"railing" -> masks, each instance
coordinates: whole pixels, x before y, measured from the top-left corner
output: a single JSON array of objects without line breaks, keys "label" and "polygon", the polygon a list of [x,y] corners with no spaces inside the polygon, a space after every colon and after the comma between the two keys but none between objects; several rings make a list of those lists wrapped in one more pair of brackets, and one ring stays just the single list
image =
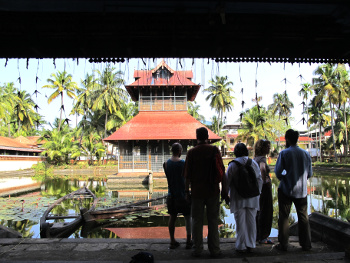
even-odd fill
[{"label": "railing", "polygon": [[142,111],[168,111],[181,110],[186,111],[187,109],[187,97],[185,96],[161,96],[157,97],[147,96],[140,96],[139,105],[139,110]]},{"label": "railing", "polygon": [[120,155],[119,158],[119,171],[145,171],[151,170],[154,172],[163,172],[163,163],[171,157],[171,155],[169,154],[154,154],[150,155]]}]

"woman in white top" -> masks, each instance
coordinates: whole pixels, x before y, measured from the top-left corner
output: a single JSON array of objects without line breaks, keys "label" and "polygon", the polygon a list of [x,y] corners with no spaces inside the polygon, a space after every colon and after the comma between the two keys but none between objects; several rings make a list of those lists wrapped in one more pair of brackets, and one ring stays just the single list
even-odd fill
[{"label": "woman in white top", "polygon": [[[236,251],[240,253],[245,252],[250,252],[252,248],[256,248],[256,215],[259,208],[259,195],[254,197],[248,198],[244,198],[239,195],[232,182],[233,175],[234,177],[238,171],[238,166],[235,162],[231,162],[227,170],[226,174],[228,182],[229,192],[230,210],[234,215],[236,223]],[[234,153],[236,157],[235,161],[237,161],[244,165],[248,162],[248,151],[246,146],[242,143],[238,143],[234,149]],[[259,187],[259,191],[261,191],[262,185],[262,180],[260,170],[258,165],[253,159],[251,164],[255,172]]]}]

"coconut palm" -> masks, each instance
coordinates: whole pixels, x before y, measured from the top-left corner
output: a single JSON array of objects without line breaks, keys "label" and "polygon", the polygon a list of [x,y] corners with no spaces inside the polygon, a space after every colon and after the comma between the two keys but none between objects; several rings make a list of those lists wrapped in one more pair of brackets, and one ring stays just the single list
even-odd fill
[{"label": "coconut palm", "polygon": [[231,111],[233,108],[233,101],[234,97],[231,96],[231,92],[234,92],[232,88],[233,82],[229,81],[227,76],[223,77],[224,76],[216,76],[215,79],[213,77],[209,82],[210,86],[202,91],[205,92],[209,92],[206,98],[207,101],[210,100],[210,107],[215,110],[218,114],[218,120],[217,118],[218,124],[217,126],[218,130],[216,131],[219,135],[220,127],[219,123],[222,123],[223,119],[223,114],[227,111]]},{"label": "coconut palm", "polygon": [[123,73],[120,71],[115,72],[115,68],[114,68],[109,65],[107,65],[103,72],[97,71],[99,77],[98,82],[99,86],[97,90],[96,89],[97,94],[96,99],[92,107],[93,110],[100,110],[105,112],[105,129],[104,136],[107,137],[107,130],[108,114],[117,112],[121,107],[122,103],[127,100],[127,96],[126,91],[122,89],[122,85],[124,85],[124,81],[121,77]]},{"label": "coconut palm", "polygon": [[34,121],[38,119],[40,115],[36,113],[34,109],[35,104],[30,95],[24,89],[23,91],[19,91],[17,92],[17,96],[15,96],[15,107],[14,114],[17,121],[18,127],[17,131],[19,132],[22,128],[26,131],[28,131],[34,127]]},{"label": "coconut palm", "polygon": [[273,103],[268,106],[268,110],[271,110],[273,114],[279,113],[278,114],[279,118],[283,117],[286,118],[290,117],[291,113],[291,111],[294,107],[294,105],[289,99],[288,95],[286,91],[285,90],[282,94],[276,93],[273,96]]},{"label": "coconut palm", "polygon": [[4,125],[7,125],[8,133],[8,137],[11,137],[11,128],[15,125],[10,125],[15,123],[15,119],[13,122],[12,119],[15,106],[15,102],[17,95],[17,91],[15,87],[13,82],[9,82],[11,83],[6,83],[2,86],[1,91],[0,100],[0,118],[4,121]]},{"label": "coconut palm", "polygon": [[115,130],[119,128],[130,120],[135,116],[138,114],[138,106],[134,102],[131,102],[127,103],[122,103],[121,108],[120,110],[111,114],[107,123],[107,130],[112,131],[110,130]]},{"label": "coconut palm", "polygon": [[61,130],[55,129],[49,130],[45,130],[42,134],[38,141],[46,141],[43,145],[44,150],[40,155],[47,156],[48,163],[57,164],[61,164],[63,163],[68,164],[70,159],[70,155],[73,153],[75,148],[78,143],[74,138],[73,134],[68,125],[62,125]]},{"label": "coconut palm", "polygon": [[[319,143],[320,161],[322,161],[322,128],[324,128],[328,126],[330,122],[331,118],[330,117],[327,113],[330,111],[329,104],[328,102],[324,101],[317,101],[316,103],[316,97],[314,97],[311,101],[308,107],[308,111],[309,117],[308,121],[309,125],[314,124],[319,128]],[[314,91],[317,93],[317,90]]]},{"label": "coconut palm", "polygon": [[188,101],[187,104],[188,110],[187,110],[189,114],[197,120],[204,124],[205,120],[205,117],[199,113],[200,104],[199,106],[196,102],[195,100],[194,102]]},{"label": "coconut palm", "polygon": [[60,131],[62,120],[62,115],[64,108],[64,92],[70,98],[76,99],[77,98],[75,93],[78,88],[77,83],[72,81],[72,75],[67,73],[66,71],[60,72],[59,70],[56,74],[54,73],[51,74],[51,78],[48,78],[47,81],[49,84],[43,86],[43,88],[48,88],[56,90],[49,96],[48,101],[49,104],[54,100],[60,96],[61,100],[60,117],[60,121],[58,129],[58,131]]},{"label": "coconut palm", "polygon": [[239,137],[238,135],[237,139],[241,141],[245,141],[248,146],[253,146],[255,142],[259,139],[263,138],[267,139],[275,137],[272,132],[272,127],[268,120],[267,115],[267,111],[263,108],[259,109],[255,106],[245,111],[242,120],[242,128],[238,130]]},{"label": "coconut palm", "polygon": [[[309,114],[308,113],[308,109],[307,104],[308,106],[308,101],[309,95],[311,95],[313,94],[313,90],[310,83],[305,83],[301,84],[302,88],[299,90],[298,94],[303,97],[303,102],[304,102],[306,106],[305,108],[304,106],[304,112],[306,108],[306,113],[307,119],[306,119],[308,134],[309,132],[309,127],[308,118]],[[310,140],[309,142],[309,149],[310,147]]]},{"label": "coconut palm", "polygon": [[343,93],[340,83],[341,74],[342,68],[336,66],[332,64],[327,63],[320,66],[314,71],[314,75],[319,75],[313,79],[313,88],[318,90],[316,97],[316,103],[324,98],[330,103],[331,120],[332,138],[334,154],[336,163],[338,160],[336,150],[335,138],[334,131],[334,106],[341,104],[339,95]]},{"label": "coconut palm", "polygon": [[98,161],[105,153],[105,147],[102,142],[101,137],[96,133],[91,133],[88,135],[84,136],[83,141],[81,145],[81,147],[77,148],[79,147],[74,148],[74,150],[71,157],[75,158],[79,157],[83,155],[88,157],[90,161],[89,164],[93,166],[94,158],[95,156]]}]

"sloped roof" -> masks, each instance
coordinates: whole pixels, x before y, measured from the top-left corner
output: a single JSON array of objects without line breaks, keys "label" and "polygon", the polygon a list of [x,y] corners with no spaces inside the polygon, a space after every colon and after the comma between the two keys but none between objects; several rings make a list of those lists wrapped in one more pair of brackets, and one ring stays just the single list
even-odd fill
[{"label": "sloped roof", "polygon": [[[180,71],[176,71],[172,69],[163,60],[152,70],[135,70],[134,75],[135,81],[130,84],[125,86],[133,101],[138,101],[139,90],[137,89],[144,87],[159,87],[163,86],[180,87],[187,87],[187,99],[193,102],[201,86],[192,82],[193,74],[191,70]],[[153,73],[162,68],[166,68],[170,73],[170,78],[162,78],[161,76],[155,77]]]},{"label": "sloped roof", "polygon": [[[132,140],[196,140],[196,129],[200,127],[206,127],[185,111],[174,111],[170,112],[154,111],[148,112],[144,111],[137,114],[134,118],[124,125],[110,136],[103,140],[108,142]],[[223,139],[208,129],[209,131],[209,141],[214,142]]]},{"label": "sloped roof", "polygon": [[12,138],[0,136],[0,149],[7,150],[23,151],[30,152],[41,152],[42,150],[35,148],[37,147],[34,148],[30,146],[26,143],[21,142],[21,140],[24,141],[28,142],[30,140],[23,140],[26,139],[25,137],[13,139]]}]

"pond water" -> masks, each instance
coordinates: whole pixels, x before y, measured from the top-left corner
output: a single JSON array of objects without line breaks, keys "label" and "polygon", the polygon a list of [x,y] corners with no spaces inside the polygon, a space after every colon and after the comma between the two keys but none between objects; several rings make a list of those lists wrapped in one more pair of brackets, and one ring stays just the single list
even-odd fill
[{"label": "pond water", "polygon": [[[40,238],[40,218],[49,205],[61,197],[86,185],[92,190],[99,199],[97,209],[100,209],[122,205],[132,202],[165,196],[167,192],[166,181],[160,182],[155,181],[152,189],[140,182],[112,179],[107,181],[107,177],[85,178],[66,179],[70,176],[59,177],[61,178],[37,180],[25,178],[16,178],[18,186],[13,185],[14,178],[1,178],[0,185],[4,186],[8,180],[11,180],[12,189],[10,194],[6,193],[0,188],[0,220],[0,224],[18,231],[26,238]],[[75,231],[69,238],[168,238],[168,216],[166,208],[129,215],[124,218],[116,219],[100,220],[92,225],[86,224]],[[308,210],[309,214],[315,211],[346,221],[350,221],[350,176],[336,172],[337,175],[331,174],[315,173],[314,177],[309,180],[308,191]],[[222,203],[220,213],[220,237],[235,237],[235,221],[227,206]],[[83,200],[74,203],[66,202],[54,209],[52,214],[59,215],[66,215],[79,214],[79,207],[90,200]],[[277,196],[278,180],[272,175],[273,186],[274,210],[273,228],[270,236],[277,236],[277,225],[278,209]],[[185,238],[184,218],[180,216],[177,222],[176,237]],[[296,213],[293,206],[290,219],[290,223],[297,221]],[[165,200],[160,200],[157,204],[165,203]],[[204,226],[204,235],[206,235],[207,228]]]}]

